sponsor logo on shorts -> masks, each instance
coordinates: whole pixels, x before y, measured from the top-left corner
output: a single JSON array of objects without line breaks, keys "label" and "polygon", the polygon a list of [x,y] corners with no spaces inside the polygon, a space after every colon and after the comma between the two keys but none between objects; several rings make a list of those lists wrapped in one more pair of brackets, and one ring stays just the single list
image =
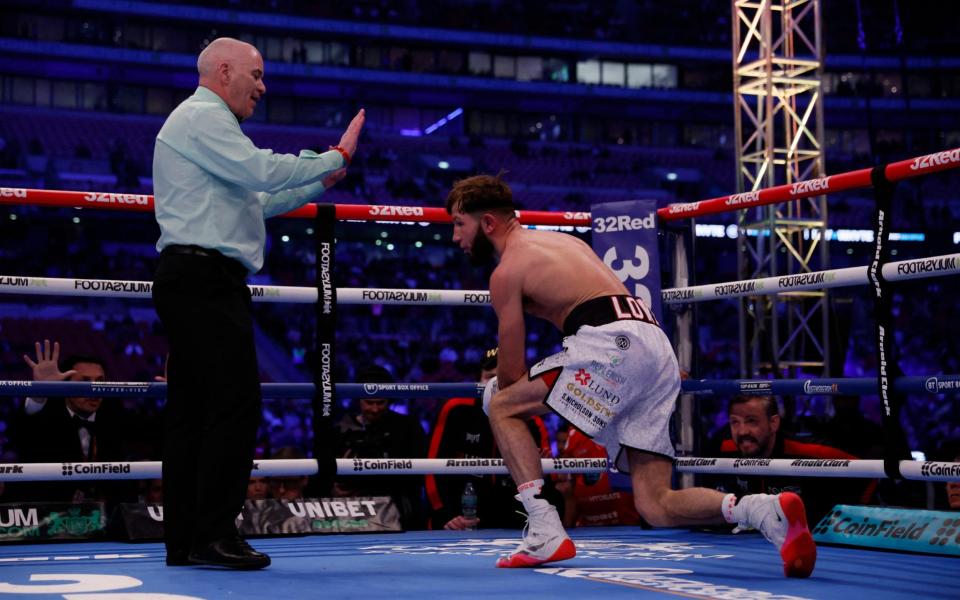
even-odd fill
[{"label": "sponsor logo on shorts", "polygon": [[591,370],[598,375],[603,378],[606,382],[615,387],[618,387],[622,385],[626,382],[626,376],[619,373],[612,366],[608,366],[602,362],[598,361],[591,361]]},{"label": "sponsor logo on shorts", "polygon": [[578,383],[582,385],[586,385],[590,383],[591,378],[590,374],[584,369],[579,369],[574,377]]},{"label": "sponsor logo on shorts", "polygon": [[622,350],[626,350],[630,348],[631,344],[630,340],[627,336],[623,335],[618,335],[615,339],[615,343],[617,347]]},{"label": "sponsor logo on shorts", "polygon": [[569,211],[564,213],[563,218],[566,220],[586,220],[591,218],[591,213],[587,212],[571,212]]},{"label": "sponsor logo on shorts", "polygon": [[[566,405],[582,415],[592,423],[601,429],[605,427],[609,419],[611,419],[617,414],[601,401],[588,394],[581,388],[572,383],[568,383],[566,388],[568,393],[563,392],[562,397]],[[617,397],[617,404],[619,401],[619,397]],[[610,404],[615,404],[615,402],[610,402]]]},{"label": "sponsor logo on shorts", "polygon": [[0,474],[23,474],[23,465],[15,464],[9,464],[5,465],[0,465]]},{"label": "sponsor logo on shorts", "polygon": [[613,405],[618,405],[621,401],[621,397],[617,394],[601,386],[596,380],[593,380],[588,383],[587,388],[590,391],[599,399]]}]

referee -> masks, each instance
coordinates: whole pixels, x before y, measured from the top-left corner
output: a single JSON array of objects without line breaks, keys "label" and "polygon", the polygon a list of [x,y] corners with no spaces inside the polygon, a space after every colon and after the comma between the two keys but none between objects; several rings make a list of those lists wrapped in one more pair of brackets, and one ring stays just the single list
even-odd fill
[{"label": "referee", "polygon": [[263,267],[266,218],[282,214],[308,203],[344,177],[365,119],[363,109],[352,120],[337,146],[322,154],[303,149],[297,157],[257,148],[239,128],[265,92],[263,59],[255,47],[235,39],[219,38],[208,45],[198,56],[199,87],[171,113],[156,139],[153,166],[156,217],[161,233],[157,246],[160,258],[153,285],[153,303],[169,337],[168,394],[164,418],[163,478],[166,561],[167,566],[208,565],[240,569],[259,569],[270,565],[270,557],[251,548],[239,535],[234,522],[244,502],[261,414],[260,385],[247,276]]}]

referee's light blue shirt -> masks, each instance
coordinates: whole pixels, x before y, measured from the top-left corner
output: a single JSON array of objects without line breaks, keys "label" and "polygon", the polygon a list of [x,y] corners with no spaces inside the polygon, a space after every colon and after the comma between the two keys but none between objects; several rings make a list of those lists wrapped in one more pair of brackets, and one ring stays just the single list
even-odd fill
[{"label": "referee's light blue shirt", "polygon": [[171,113],[157,136],[153,164],[155,213],[161,234],[156,246],[158,251],[172,244],[195,245],[216,250],[242,263],[252,273],[263,266],[265,241],[265,219],[300,207],[324,193],[323,178],[345,165],[342,155],[335,150],[319,154],[305,149],[297,156],[257,148],[242,131],[237,120],[222,99],[209,89],[201,86]]}]

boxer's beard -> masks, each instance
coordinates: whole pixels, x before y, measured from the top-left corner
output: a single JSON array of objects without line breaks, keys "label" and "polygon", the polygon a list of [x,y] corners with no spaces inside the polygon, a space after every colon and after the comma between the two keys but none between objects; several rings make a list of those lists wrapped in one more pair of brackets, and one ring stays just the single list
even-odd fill
[{"label": "boxer's beard", "polygon": [[471,264],[475,267],[480,267],[488,265],[492,262],[494,253],[494,247],[483,231],[479,230],[471,246],[470,257]]}]

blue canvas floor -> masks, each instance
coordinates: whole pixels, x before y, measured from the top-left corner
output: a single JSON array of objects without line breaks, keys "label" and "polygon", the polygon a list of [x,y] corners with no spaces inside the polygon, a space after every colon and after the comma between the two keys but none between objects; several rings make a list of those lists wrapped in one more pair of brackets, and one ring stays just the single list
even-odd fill
[{"label": "blue canvas floor", "polygon": [[537,598],[568,594],[572,598],[645,598],[677,596],[688,598],[809,598],[813,599],[960,598],[960,559],[821,546],[816,572],[807,580],[784,579],[777,553],[760,535],[717,535],[679,530],[644,530],[622,527],[572,530],[579,556],[553,566],[527,570],[494,569],[494,558],[516,547],[519,531],[483,530],[476,532],[416,532],[387,535],[339,535],[253,540],[253,546],[270,554],[274,564],[264,571],[238,572],[192,567],[166,568],[161,544],[94,543],[0,546],[0,598],[64,598],[68,600],[162,600],[241,598],[387,598],[424,600],[428,598]]}]

